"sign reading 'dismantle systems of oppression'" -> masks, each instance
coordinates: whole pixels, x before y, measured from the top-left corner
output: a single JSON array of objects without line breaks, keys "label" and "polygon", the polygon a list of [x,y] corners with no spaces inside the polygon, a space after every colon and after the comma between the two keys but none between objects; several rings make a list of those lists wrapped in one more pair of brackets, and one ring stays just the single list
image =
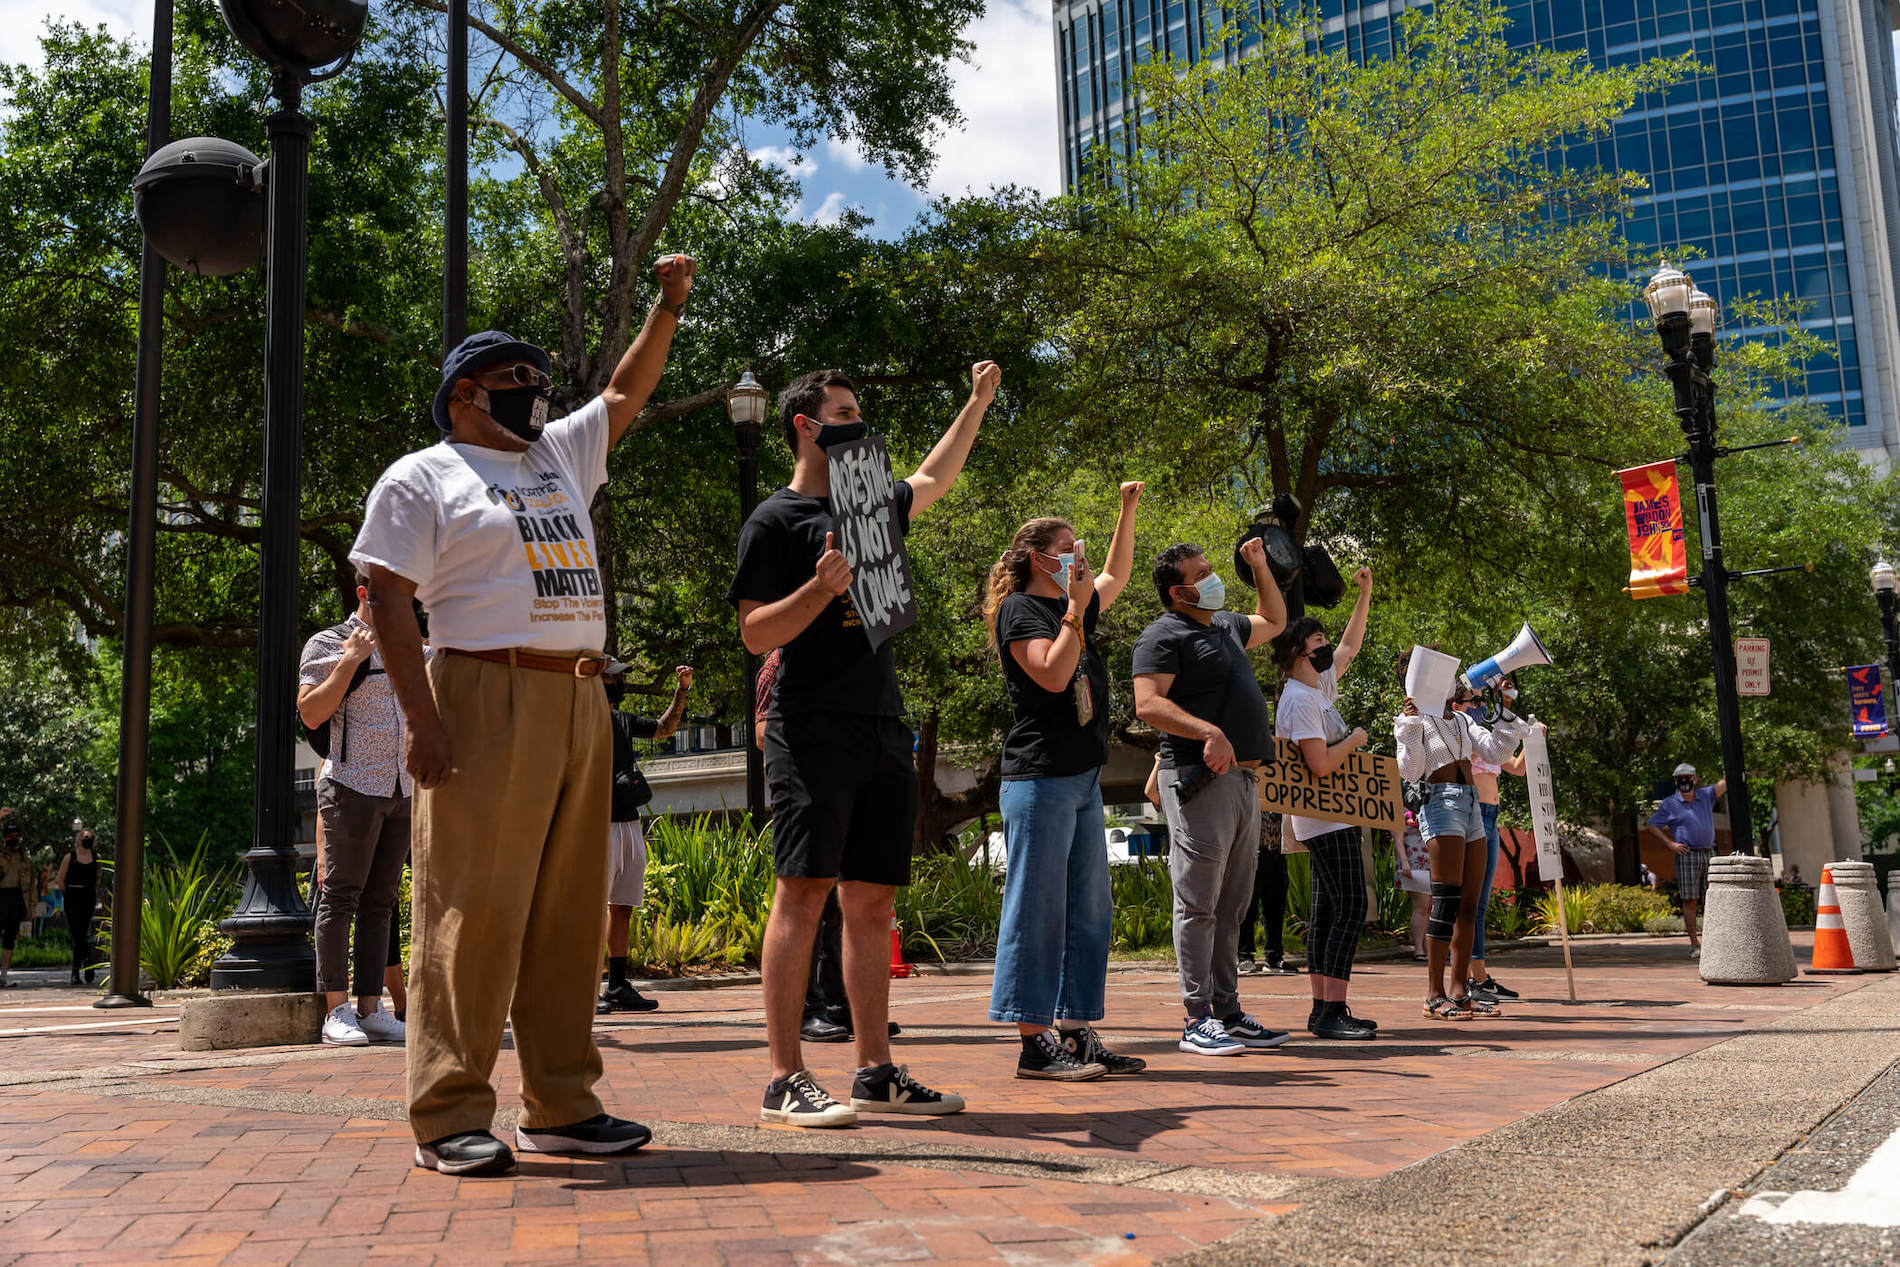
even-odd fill
[{"label": "sign reading 'dismantle systems of oppression'", "polygon": [[1397,761],[1392,757],[1360,750],[1350,753],[1344,763],[1330,775],[1319,777],[1308,767],[1295,740],[1277,739],[1274,758],[1256,770],[1258,804],[1265,811],[1333,821],[1349,826],[1363,826],[1400,835],[1404,832],[1404,812]]},{"label": "sign reading 'dismantle systems of oppression'", "polygon": [[849,593],[873,649],[916,622],[918,613],[888,452],[882,438],[869,437],[827,450],[836,548],[845,556],[854,574]]}]

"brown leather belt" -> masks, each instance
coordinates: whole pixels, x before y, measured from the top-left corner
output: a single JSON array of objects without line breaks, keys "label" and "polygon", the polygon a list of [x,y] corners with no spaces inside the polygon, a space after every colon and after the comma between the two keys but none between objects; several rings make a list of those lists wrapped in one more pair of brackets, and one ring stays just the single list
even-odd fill
[{"label": "brown leather belt", "polygon": [[579,652],[572,658],[508,649],[484,650],[469,650],[454,648],[443,648],[443,654],[462,656],[495,663],[583,678],[599,676],[610,659],[599,652]]}]

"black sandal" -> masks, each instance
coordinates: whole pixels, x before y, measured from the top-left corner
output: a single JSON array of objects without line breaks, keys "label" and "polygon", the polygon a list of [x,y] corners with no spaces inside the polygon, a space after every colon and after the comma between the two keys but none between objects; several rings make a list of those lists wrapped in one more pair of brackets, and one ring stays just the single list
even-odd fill
[{"label": "black sandal", "polygon": [[1423,1014],[1428,1019],[1459,1021],[1471,1019],[1471,1013],[1446,996],[1440,996],[1426,1002]]},{"label": "black sandal", "polygon": [[1455,997],[1447,1000],[1454,1006],[1471,1016],[1488,1019],[1498,1018],[1503,1015],[1499,1007],[1493,1004],[1479,1000],[1469,995]]}]

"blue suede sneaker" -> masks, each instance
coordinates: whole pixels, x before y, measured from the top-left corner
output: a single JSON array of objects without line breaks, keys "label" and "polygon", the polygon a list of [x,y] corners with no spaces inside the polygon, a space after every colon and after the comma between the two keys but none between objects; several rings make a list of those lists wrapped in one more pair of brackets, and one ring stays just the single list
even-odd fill
[{"label": "blue suede sneaker", "polygon": [[1220,1020],[1209,1014],[1196,1018],[1186,1018],[1184,1032],[1178,1046],[1182,1051],[1203,1056],[1236,1056],[1246,1052],[1246,1045],[1230,1036]]}]

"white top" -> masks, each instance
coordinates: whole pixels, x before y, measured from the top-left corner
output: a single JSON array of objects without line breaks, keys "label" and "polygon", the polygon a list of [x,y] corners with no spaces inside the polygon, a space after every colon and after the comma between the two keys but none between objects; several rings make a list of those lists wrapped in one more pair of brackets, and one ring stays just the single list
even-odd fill
[{"label": "white top", "polygon": [[1402,714],[1395,719],[1394,729],[1401,779],[1417,780],[1444,766],[1460,760],[1482,759],[1497,763],[1508,760],[1531,725],[1518,717],[1501,720],[1493,732],[1461,712],[1455,712],[1450,719]]},{"label": "white top", "polygon": [[[1319,738],[1329,746],[1346,738],[1351,732],[1336,708],[1337,692],[1336,671],[1330,669],[1320,675],[1317,688],[1290,678],[1286,680],[1275,710],[1275,732],[1277,737],[1297,741],[1310,738]],[[1347,824],[1336,821],[1287,814],[1296,840],[1305,841],[1341,828]]]},{"label": "white top", "polygon": [[514,647],[556,651],[599,650],[605,643],[605,612],[588,505],[605,480],[609,430],[606,406],[598,396],[575,413],[549,423],[540,439],[521,454],[446,441],[401,457],[385,471],[369,494],[363,525],[349,555],[358,569],[377,564],[415,583],[429,617],[431,646],[482,651]]}]

